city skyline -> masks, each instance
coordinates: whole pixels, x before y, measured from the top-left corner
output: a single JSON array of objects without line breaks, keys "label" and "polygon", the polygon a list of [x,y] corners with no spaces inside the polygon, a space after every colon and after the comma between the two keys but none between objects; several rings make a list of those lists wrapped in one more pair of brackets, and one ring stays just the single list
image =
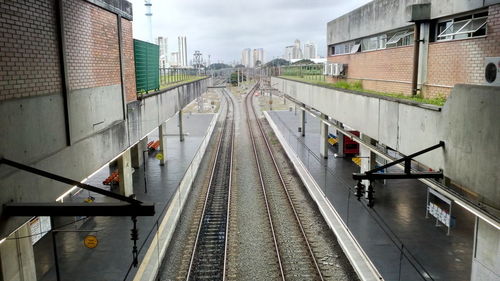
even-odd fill
[{"label": "city skyline", "polygon": [[[258,0],[256,4],[223,0],[207,3],[202,3],[192,0],[181,1],[177,0],[167,1],[158,1],[152,0],[152,15],[153,35],[171,38],[176,38],[178,34],[187,34],[190,42],[186,52],[190,57],[197,49],[206,55],[211,55],[212,63],[222,62],[230,64],[241,59],[241,50],[248,46],[257,45],[265,50],[266,61],[283,57],[283,47],[297,38],[301,38],[316,42],[317,53],[322,56],[326,56],[326,23],[332,19],[369,2],[368,0],[357,0],[340,3],[328,3],[317,0],[311,1],[314,3],[304,3],[300,1],[269,1]],[[143,0],[131,0],[134,10],[133,35],[135,39],[147,40],[148,32]],[[214,16],[204,19],[203,24],[199,20],[203,14],[213,12]],[[275,18],[284,18],[285,22],[275,25]],[[316,26],[312,32],[310,26]],[[301,20],[291,20],[297,17]],[[200,23],[203,29],[200,33]]]}]

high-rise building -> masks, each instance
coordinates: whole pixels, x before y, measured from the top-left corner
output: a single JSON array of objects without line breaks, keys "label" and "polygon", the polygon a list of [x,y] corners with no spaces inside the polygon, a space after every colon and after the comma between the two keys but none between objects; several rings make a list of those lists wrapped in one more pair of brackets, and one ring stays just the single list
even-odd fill
[{"label": "high-rise building", "polygon": [[155,39],[155,43],[160,46],[159,47],[160,56],[163,56],[168,54],[168,41],[166,37],[159,36]]},{"label": "high-rise building", "polygon": [[158,36],[155,41],[158,46],[159,44],[159,53],[160,63],[160,67],[163,67],[167,65],[168,63],[168,42],[167,37]]},{"label": "high-rise building", "polygon": [[264,52],[263,48],[253,49],[253,65],[256,66],[258,65],[258,61],[261,63],[259,64],[264,64]]},{"label": "high-rise building", "polygon": [[246,67],[250,67],[252,66],[251,53],[251,49],[249,48],[244,48],[242,52],[242,57],[241,64],[245,66]]},{"label": "high-rise building", "polygon": [[187,51],[187,46],[186,37],[184,36],[179,36],[178,39],[178,57],[179,55],[178,65],[182,67],[186,67],[188,66]]},{"label": "high-rise building", "polygon": [[316,46],[314,43],[310,42],[309,42],[305,44],[304,45],[304,49],[303,56],[304,54],[304,59],[315,59],[317,56]]},{"label": "high-rise building", "polygon": [[294,42],[294,44],[289,46],[285,47],[285,50],[284,59],[289,60],[289,61],[293,59],[302,59],[303,57],[300,40],[296,39]]},{"label": "high-rise building", "polygon": [[293,59],[294,59],[294,52],[295,46],[292,45],[290,46],[285,47],[285,50],[284,59],[289,61]]},{"label": "high-rise building", "polygon": [[170,56],[170,61],[169,59],[170,65],[175,67],[180,66],[179,59],[179,52],[172,52]]},{"label": "high-rise building", "polygon": [[294,59],[302,59],[303,57],[303,55],[301,47],[301,43],[299,39],[296,39],[294,42],[295,50]]}]

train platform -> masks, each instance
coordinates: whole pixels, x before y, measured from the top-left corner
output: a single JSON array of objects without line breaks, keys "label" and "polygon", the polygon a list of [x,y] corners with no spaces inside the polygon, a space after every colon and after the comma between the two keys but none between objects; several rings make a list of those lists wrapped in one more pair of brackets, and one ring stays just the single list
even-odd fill
[{"label": "train platform", "polygon": [[[132,222],[130,217],[100,217],[78,218],[60,218],[55,221],[56,227],[60,231],[56,233],[56,244],[60,274],[60,280],[84,281],[93,280],[109,281],[113,280],[130,280],[137,268],[131,267],[132,259],[132,242],[130,238]],[[142,166],[134,171],[133,176],[134,191],[138,200],[155,203],[155,217],[138,217],[139,240],[137,245],[139,250],[139,262],[142,260],[158,228],[158,222],[165,213],[163,211],[170,202],[193,159],[204,141],[215,114],[195,114],[185,113],[183,117],[183,123],[185,138],[181,143],[179,139],[178,120],[177,116],[167,121],[166,162],[164,166],[159,166],[159,161],[155,157],[155,153],[148,153],[146,160],[146,169]],[[47,234],[34,245],[35,260],[37,271],[37,279],[41,281],[56,280],[53,245],[51,235]],[[103,181],[110,173],[109,167],[105,167],[88,180],[86,183],[109,190],[109,186],[103,185]],[[83,190],[70,198],[74,202],[82,202],[90,196],[94,197],[96,202],[102,202],[108,199],[100,195]],[[84,247],[83,238],[89,234],[95,235],[98,240],[97,248],[91,249]],[[157,129],[148,136],[149,140],[159,139]],[[129,268],[131,271],[126,278]]]},{"label": "train platform", "polygon": [[323,191],[368,256],[384,278],[389,281],[398,280],[470,280],[473,252],[474,216],[458,205],[453,205],[452,212],[455,222],[448,236],[446,226],[436,226],[436,220],[432,217],[426,218],[427,186],[417,180],[388,180],[385,184],[377,182],[375,186],[376,204],[372,210],[366,206],[366,202],[358,200],[350,190],[355,184],[351,174],[359,171],[359,167],[349,158],[335,158],[336,146],[330,146],[328,160],[319,156],[320,138],[320,120],[306,113],[306,133],[304,138],[298,131],[300,120],[300,110],[267,111],[287,142]]}]

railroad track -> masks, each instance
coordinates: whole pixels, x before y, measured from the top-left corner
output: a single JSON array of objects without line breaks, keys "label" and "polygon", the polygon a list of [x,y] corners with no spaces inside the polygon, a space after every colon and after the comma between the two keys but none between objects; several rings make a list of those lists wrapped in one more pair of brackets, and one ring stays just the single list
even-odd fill
[{"label": "railroad track", "polygon": [[253,105],[253,97],[258,85],[257,85],[245,96],[245,105],[247,120],[255,158],[269,222],[270,230],[272,234],[274,249],[276,255],[279,273],[281,280],[324,280],[322,272],[319,266],[299,216],[296,210],[285,180],[284,179],[277,163],[271,146]]},{"label": "railroad track", "polygon": [[217,143],[216,155],[211,172],[208,189],[206,195],[203,206],[202,214],[200,218],[193,248],[185,280],[226,280],[226,271],[227,249],[230,203],[232,179],[233,154],[234,142],[234,107],[233,100],[229,97],[225,89],[222,89],[223,95],[228,105],[226,116],[220,136]]}]

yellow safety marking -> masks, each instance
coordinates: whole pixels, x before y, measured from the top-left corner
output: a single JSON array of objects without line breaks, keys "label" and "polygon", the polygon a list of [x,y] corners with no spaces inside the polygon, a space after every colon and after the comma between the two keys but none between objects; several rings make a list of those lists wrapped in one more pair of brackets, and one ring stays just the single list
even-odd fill
[{"label": "yellow safety marking", "polygon": [[98,240],[96,236],[94,235],[87,235],[84,239],[84,245],[88,248],[92,249],[97,247],[98,243]]},{"label": "yellow safety marking", "polygon": [[157,153],[155,157],[157,160],[162,160],[163,158],[163,154],[161,153]]},{"label": "yellow safety marking", "polygon": [[331,145],[334,145],[338,142],[336,138],[329,138],[328,141]]},{"label": "yellow safety marking", "polygon": [[352,160],[356,165],[361,166],[361,158],[357,157],[353,157]]}]

